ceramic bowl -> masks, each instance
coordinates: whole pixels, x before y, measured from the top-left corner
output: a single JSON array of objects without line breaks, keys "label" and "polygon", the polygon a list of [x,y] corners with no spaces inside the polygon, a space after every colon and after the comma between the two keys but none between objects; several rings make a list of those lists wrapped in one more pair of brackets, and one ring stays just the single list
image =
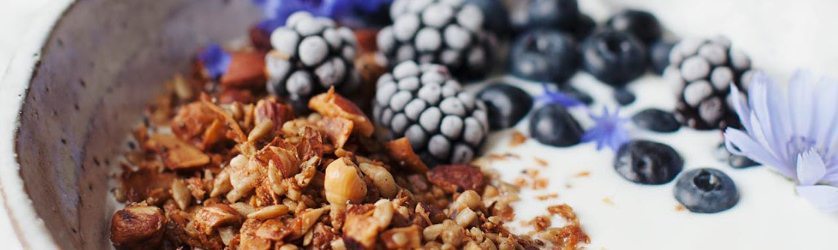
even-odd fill
[{"label": "ceramic bowl", "polygon": [[[119,163],[113,156],[125,146],[126,135],[139,120],[147,100],[163,91],[163,82],[177,72],[185,72],[195,51],[210,42],[225,41],[245,36],[247,30],[261,15],[249,1],[207,0],[168,0],[164,1],[126,0],[120,1],[88,0],[50,6],[54,11],[36,26],[50,36],[33,40],[28,44],[35,53],[30,56],[17,55],[11,67],[31,65],[29,86],[10,86],[9,91],[3,91],[4,103],[21,107],[17,117],[4,117],[3,121],[18,121],[13,128],[3,127],[3,139],[13,140],[11,148],[3,144],[3,185],[2,193],[14,232],[25,249],[111,249],[108,237],[108,222],[117,205],[112,201],[108,175]],[[10,78],[26,79],[27,74],[8,74],[5,80],[10,84]]]}]

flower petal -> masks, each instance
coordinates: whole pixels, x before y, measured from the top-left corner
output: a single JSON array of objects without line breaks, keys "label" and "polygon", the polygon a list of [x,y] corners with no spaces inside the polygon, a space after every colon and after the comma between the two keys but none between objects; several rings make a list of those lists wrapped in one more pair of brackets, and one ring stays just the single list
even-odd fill
[{"label": "flower petal", "polygon": [[817,100],[816,98],[812,98],[813,91],[817,82],[814,76],[811,72],[802,70],[797,70],[789,81],[788,90],[788,99],[790,107],[790,112],[792,124],[792,130],[798,133],[794,134],[801,136],[808,135],[808,131],[810,131],[813,120],[812,114],[819,108],[814,104]]},{"label": "flower petal", "polygon": [[820,155],[813,148],[807,151],[802,153],[797,156],[797,173],[798,181],[800,185],[813,185],[817,183],[825,176],[826,172],[826,166]]},{"label": "flower petal", "polygon": [[829,186],[825,185],[816,185],[814,186],[799,186],[796,188],[798,195],[799,195],[807,200],[820,210],[826,212],[838,212],[838,187]]},{"label": "flower petal", "polygon": [[728,151],[734,154],[746,156],[751,159],[764,165],[770,166],[785,176],[792,178],[796,177],[793,166],[787,166],[770,154],[768,150],[746,134],[739,130],[731,128],[726,129],[724,134],[726,147]]},{"label": "flower petal", "polygon": [[731,91],[730,96],[733,98],[732,105],[746,131],[749,131],[751,126],[750,122],[750,114],[751,112],[748,106],[747,100],[741,92],[735,85],[731,85]]}]

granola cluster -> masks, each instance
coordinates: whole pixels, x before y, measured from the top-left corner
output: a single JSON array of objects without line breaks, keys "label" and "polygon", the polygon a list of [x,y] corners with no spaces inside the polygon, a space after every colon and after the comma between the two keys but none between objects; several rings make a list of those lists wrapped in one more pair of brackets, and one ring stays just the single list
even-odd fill
[{"label": "granola cluster", "polygon": [[547,238],[510,233],[503,225],[515,217],[511,204],[518,200],[518,187],[500,181],[497,174],[487,169],[469,165],[425,166],[405,137],[386,142],[376,141],[374,125],[356,104],[331,90],[313,97],[307,104],[312,114],[297,116],[290,105],[267,95],[261,91],[222,84],[219,90],[206,94],[199,75],[187,78],[178,76],[169,84],[171,91],[149,105],[147,118],[133,133],[132,149],[126,156],[114,196],[127,206],[113,214],[110,224],[110,238],[115,247],[121,249],[174,249],[189,248],[212,249],[493,249],[575,248],[588,240],[583,232],[556,231]]}]

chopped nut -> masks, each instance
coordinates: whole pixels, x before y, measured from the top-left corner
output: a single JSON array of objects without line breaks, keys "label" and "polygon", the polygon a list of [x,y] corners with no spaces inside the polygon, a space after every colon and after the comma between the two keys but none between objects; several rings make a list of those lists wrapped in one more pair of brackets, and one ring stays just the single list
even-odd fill
[{"label": "chopped nut", "polygon": [[271,132],[274,128],[274,124],[272,120],[264,120],[260,123],[257,123],[256,127],[253,128],[248,135],[248,136],[247,140],[250,142],[254,142],[263,138],[271,133]]},{"label": "chopped nut", "polygon": [[279,217],[289,212],[289,208],[284,205],[273,205],[271,206],[264,207],[254,212],[247,214],[247,218],[257,219],[261,220]]},{"label": "chopped nut", "polygon": [[196,224],[197,229],[207,235],[211,235],[214,229],[220,226],[240,223],[241,219],[240,214],[234,209],[228,205],[219,203],[208,205],[201,207],[195,212],[194,221]]},{"label": "chopped nut", "polygon": [[386,145],[389,155],[395,159],[400,165],[406,167],[410,170],[417,173],[424,173],[428,171],[428,168],[415,152],[413,150],[411,145],[409,141],[406,137],[403,137],[398,139],[390,141]]},{"label": "chopped nut", "polygon": [[110,233],[110,238],[115,247],[120,248],[144,248],[142,247],[154,248],[160,246],[165,230],[166,218],[159,207],[140,205],[134,205],[117,211],[113,216],[111,220]]},{"label": "chopped nut", "polygon": [[398,192],[399,188],[396,184],[394,179],[391,173],[381,166],[368,163],[360,163],[359,167],[366,176],[372,180],[373,184],[377,187],[379,192],[380,192],[381,196],[388,198],[393,198]]},{"label": "chopped nut", "polygon": [[225,73],[221,77],[220,81],[221,85],[242,88],[252,88],[263,87],[266,77],[264,70],[265,60],[265,54],[257,51],[237,51],[231,53],[230,62]]},{"label": "chopped nut", "polygon": [[485,185],[484,176],[478,167],[460,164],[462,165],[439,165],[427,172],[427,177],[430,182],[446,191],[451,193],[460,191],[469,190],[482,191],[482,189]]},{"label": "chopped nut", "polygon": [[334,88],[332,88],[326,93],[320,94],[311,98],[308,105],[311,109],[324,116],[329,117],[340,117],[351,120],[354,124],[354,131],[358,132],[361,136],[369,137],[373,134],[374,128],[371,122],[357,106],[349,100],[335,93]]},{"label": "chopped nut", "polygon": [[393,217],[394,211],[392,203],[388,200],[382,199],[375,203],[375,209],[373,215],[375,217],[378,219],[378,224],[381,228],[385,228],[389,226]]},{"label": "chopped nut", "polygon": [[480,195],[476,192],[472,190],[467,190],[459,195],[455,201],[451,204],[451,208],[457,211],[464,209],[476,210],[480,209],[482,204]]},{"label": "chopped nut", "polygon": [[346,221],[345,222],[343,228],[345,239],[350,239],[351,241],[345,243],[359,244],[364,248],[369,249],[373,248],[376,242],[378,232],[382,229],[379,224],[379,220],[374,215],[374,207],[369,205],[350,205],[347,209]]},{"label": "chopped nut", "polygon": [[474,222],[477,218],[477,214],[472,210],[469,208],[465,208],[457,214],[455,220],[457,224],[464,227],[469,225]]},{"label": "chopped nut", "polygon": [[354,166],[347,158],[340,158],[327,165],[324,183],[326,198],[331,204],[338,206],[343,206],[350,202],[356,203],[361,201],[367,193],[367,189],[365,183]]},{"label": "chopped nut", "polygon": [[192,197],[186,185],[183,180],[179,179],[174,179],[171,187],[172,197],[180,209],[184,210],[188,207],[191,202]]},{"label": "chopped nut", "polygon": [[416,249],[421,247],[421,237],[419,229],[416,225],[412,225],[407,227],[395,228],[382,232],[380,236],[385,245],[389,249]]},{"label": "chopped nut", "polygon": [[290,105],[285,104],[277,102],[272,99],[263,99],[256,103],[255,109],[254,120],[255,124],[259,124],[263,122],[268,120],[272,121],[275,126],[276,131],[278,132],[283,124],[288,121],[293,120],[294,116],[294,112]]},{"label": "chopped nut", "polygon": [[243,216],[247,216],[252,213],[256,211],[256,208],[246,203],[241,202],[237,202],[229,205],[239,213],[239,214]]},{"label": "chopped nut", "polygon": [[324,132],[329,139],[332,143],[335,148],[341,148],[345,145],[349,138],[353,130],[354,124],[351,120],[345,118],[339,117],[325,117],[318,121],[317,124],[320,131]]},{"label": "chopped nut", "polygon": [[175,170],[180,169],[185,169],[203,166],[210,162],[210,158],[200,150],[197,148],[180,140],[174,136],[161,134],[153,134],[147,142],[147,147],[154,149],[159,153],[164,156],[164,165],[168,168]]},{"label": "chopped nut", "polygon": [[217,197],[228,192],[233,188],[230,182],[230,178],[229,173],[226,168],[217,175],[213,181],[213,187],[209,197]]}]

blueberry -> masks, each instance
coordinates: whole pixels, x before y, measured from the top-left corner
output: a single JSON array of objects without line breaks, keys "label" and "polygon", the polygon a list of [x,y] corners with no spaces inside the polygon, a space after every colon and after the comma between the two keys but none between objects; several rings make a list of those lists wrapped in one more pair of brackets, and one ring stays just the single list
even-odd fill
[{"label": "blueberry", "polygon": [[628,9],[620,12],[611,17],[606,23],[606,27],[614,30],[627,32],[635,36],[642,42],[647,45],[659,40],[662,35],[662,29],[660,24],[656,17],[650,13],[645,11]]},{"label": "blueberry", "polygon": [[583,132],[582,127],[564,107],[558,104],[548,104],[537,109],[531,117],[529,127],[530,136],[539,142],[548,145],[560,147],[565,147],[574,145],[579,143]]},{"label": "blueberry", "polygon": [[614,91],[614,97],[615,99],[619,104],[624,106],[632,103],[636,100],[636,96],[630,91],[627,89],[623,88],[619,88]]},{"label": "blueberry", "polygon": [[731,178],[724,173],[718,170],[709,168],[693,169],[687,172],[680,177],[675,186],[674,193],[675,198],[690,211],[698,213],[716,213],[729,209],[737,204],[740,196],[736,186]]},{"label": "blueberry", "polygon": [[511,33],[511,26],[508,12],[501,0],[466,0],[466,3],[474,4],[481,9],[484,15],[484,24],[483,22],[484,29],[491,31],[495,34],[501,36],[505,36]]},{"label": "blueberry", "polygon": [[478,93],[477,98],[483,101],[487,107],[488,117],[490,128],[494,130],[509,128],[515,125],[529,112],[533,105],[533,99],[529,94],[517,87],[507,84],[494,84],[485,88]]},{"label": "blueberry", "polygon": [[580,14],[576,0],[532,0],[528,2],[527,11],[527,19],[522,28],[526,29],[543,28],[567,28],[572,26]]},{"label": "blueberry", "polygon": [[641,184],[654,185],[669,183],[683,168],[683,159],[672,147],[661,143],[643,140],[634,140],[620,147],[615,157],[614,166],[616,171],[624,178],[635,183]]},{"label": "blueberry", "polygon": [[564,83],[577,71],[580,61],[580,56],[576,42],[568,35],[557,31],[541,30],[535,30],[527,33],[517,38],[513,45],[510,57],[509,64],[510,70],[513,75],[533,81]]},{"label": "blueberry", "polygon": [[732,168],[739,169],[758,166],[761,165],[747,157],[743,156],[735,155],[731,155],[728,159],[728,163]]},{"label": "blueberry", "polygon": [[657,42],[653,43],[649,49],[649,61],[651,65],[653,72],[659,75],[663,75],[663,72],[669,64],[669,56],[670,52],[676,43],[674,42],[661,40]]},{"label": "blueberry", "polygon": [[560,85],[559,88],[560,91],[569,96],[574,98],[587,105],[589,105],[593,103],[593,97],[586,93],[580,90],[569,85]]},{"label": "blueberry", "polygon": [[566,30],[569,32],[578,40],[583,40],[589,36],[595,29],[597,24],[591,17],[585,14],[580,14],[577,21],[570,27]]},{"label": "blueberry", "polygon": [[733,168],[737,169],[741,169],[761,165],[756,162],[745,156],[735,155],[731,154],[727,149],[724,143],[721,143],[717,148],[714,154],[719,161],[726,162]]},{"label": "blueberry", "polygon": [[646,68],[646,54],[644,46],[633,36],[628,33],[610,30],[606,30],[593,35],[586,39],[582,46],[583,60],[583,66],[585,70],[601,81],[616,87],[620,87],[642,75]]},{"label": "blueberry", "polygon": [[650,108],[639,112],[632,117],[632,120],[634,124],[641,128],[656,132],[669,133],[677,131],[680,129],[681,125],[672,113],[661,110],[660,109]]}]

